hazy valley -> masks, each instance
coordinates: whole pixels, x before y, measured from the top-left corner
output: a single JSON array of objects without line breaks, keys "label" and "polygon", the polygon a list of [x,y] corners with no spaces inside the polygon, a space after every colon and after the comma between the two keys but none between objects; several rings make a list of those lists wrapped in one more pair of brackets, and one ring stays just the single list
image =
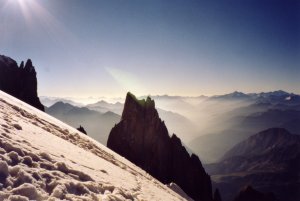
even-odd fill
[{"label": "hazy valley", "polygon": [[[164,120],[170,133],[174,133],[179,136],[187,147],[199,155],[202,160],[206,163],[214,162],[221,158],[223,154],[236,144],[256,133],[269,128],[276,127],[281,127],[285,128],[292,133],[300,133],[300,127],[298,122],[300,121],[300,96],[282,91],[277,91],[268,93],[246,94],[240,92],[212,97],[201,96],[197,97],[163,96],[151,96],[156,103],[160,117]],[[78,108],[76,120],[72,116],[72,114],[64,113],[64,109],[51,113],[51,108],[55,108],[56,104],[50,107],[45,111],[75,127],[80,124],[90,130],[91,136],[97,136],[100,140],[99,136],[103,136],[100,141],[105,144],[111,127],[119,121],[124,106],[121,102],[111,103],[101,100],[94,104],[83,105],[82,103],[76,103],[69,99],[64,99],[63,102],[73,104],[74,109],[76,105],[81,105],[81,109]],[[104,132],[97,131],[97,127],[93,120],[86,121],[85,119],[93,118],[84,116],[87,112],[104,115],[103,119],[96,122],[103,123]],[[45,99],[41,98],[43,104]],[[62,101],[57,98],[57,102]],[[55,103],[55,98],[52,103]]]}]

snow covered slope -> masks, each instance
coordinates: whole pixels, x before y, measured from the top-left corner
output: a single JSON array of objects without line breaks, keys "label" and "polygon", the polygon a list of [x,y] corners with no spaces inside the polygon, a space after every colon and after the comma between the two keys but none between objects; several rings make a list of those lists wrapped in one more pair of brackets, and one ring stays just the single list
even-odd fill
[{"label": "snow covered slope", "polygon": [[56,119],[0,91],[0,200],[17,200],[21,201],[30,200],[119,200],[161,200],[165,201],[170,200],[186,200],[145,172],[128,161],[107,148],[81,133]]}]

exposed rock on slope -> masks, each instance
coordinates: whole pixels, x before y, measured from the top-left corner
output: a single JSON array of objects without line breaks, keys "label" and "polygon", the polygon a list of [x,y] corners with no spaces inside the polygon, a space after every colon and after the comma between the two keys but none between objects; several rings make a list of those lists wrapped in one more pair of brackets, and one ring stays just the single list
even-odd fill
[{"label": "exposed rock on slope", "polygon": [[106,201],[150,200],[161,201],[184,201],[185,199],[170,189],[130,162],[89,137],[80,133],[74,128],[70,127],[56,119],[27,105],[27,104],[0,91],[0,200],[11,200],[26,201],[30,200],[43,201],[65,200]]},{"label": "exposed rock on slope", "polygon": [[76,129],[79,131],[87,135],[87,133],[84,128],[83,126],[82,128],[81,124],[79,128]]},{"label": "exposed rock on slope", "polygon": [[24,67],[24,62],[21,63],[20,67],[18,67],[17,62],[12,59],[8,57],[0,55],[0,90],[1,90],[27,103],[43,111],[44,111],[44,107],[41,103],[38,97],[37,92],[37,81],[35,68],[34,68],[30,59],[28,59]]},{"label": "exposed rock on slope", "polygon": [[199,158],[195,155],[190,156],[184,147],[182,146],[181,141],[176,135],[169,136],[168,131],[163,121],[159,118],[154,101],[148,97],[146,100],[137,100],[135,96],[128,92],[126,99],[121,121],[111,130],[108,141],[108,147],[120,154],[148,172],[159,180],[164,183],[169,183],[174,182],[180,186],[189,196],[196,200],[212,200],[212,191],[210,177],[203,168]]}]

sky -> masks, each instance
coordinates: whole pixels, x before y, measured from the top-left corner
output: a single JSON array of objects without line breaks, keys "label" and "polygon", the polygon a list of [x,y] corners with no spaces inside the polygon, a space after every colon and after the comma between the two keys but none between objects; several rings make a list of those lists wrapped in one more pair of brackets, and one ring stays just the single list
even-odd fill
[{"label": "sky", "polygon": [[31,58],[37,71],[39,95],[63,97],[124,97],[128,90],[138,95],[155,95],[162,94],[190,96],[223,94],[235,91],[251,92],[272,91],[280,89],[300,94],[300,1],[282,0],[231,0],[225,1],[175,0],[0,0],[0,54],[11,57],[19,63],[23,60]]}]

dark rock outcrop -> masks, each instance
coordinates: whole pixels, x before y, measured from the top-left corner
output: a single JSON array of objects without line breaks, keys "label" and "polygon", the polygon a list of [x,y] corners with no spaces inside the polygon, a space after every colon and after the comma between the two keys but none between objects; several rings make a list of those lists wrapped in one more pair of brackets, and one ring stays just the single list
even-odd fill
[{"label": "dark rock outcrop", "polygon": [[80,125],[80,127],[76,129],[79,131],[87,135],[87,133],[84,128]]},{"label": "dark rock outcrop", "polygon": [[212,200],[212,190],[210,176],[205,172],[199,159],[195,154],[190,155],[182,145],[181,141],[175,134],[170,137],[164,122],[160,119],[156,109],[154,101],[149,97],[145,100],[137,100],[135,96],[128,92],[126,99],[121,121],[111,130],[108,141],[108,147],[134,163],[165,184],[174,182],[178,185],[193,199],[198,200],[208,201]]},{"label": "dark rock outcrop", "polygon": [[236,201],[277,201],[277,200],[274,195],[275,194],[269,193],[267,193],[265,194],[254,189],[250,186],[248,186],[243,190],[239,193],[239,195],[233,200]]},{"label": "dark rock outcrop", "polygon": [[18,67],[17,62],[12,59],[8,57],[0,55],[0,90],[1,90],[27,103],[43,111],[44,111],[44,107],[41,103],[38,97],[37,92],[37,81],[35,68],[34,68],[30,59],[29,58],[24,66],[24,62],[21,62],[20,67]]},{"label": "dark rock outcrop", "polygon": [[214,197],[213,201],[222,201],[220,193],[218,189],[216,189],[214,193]]}]

